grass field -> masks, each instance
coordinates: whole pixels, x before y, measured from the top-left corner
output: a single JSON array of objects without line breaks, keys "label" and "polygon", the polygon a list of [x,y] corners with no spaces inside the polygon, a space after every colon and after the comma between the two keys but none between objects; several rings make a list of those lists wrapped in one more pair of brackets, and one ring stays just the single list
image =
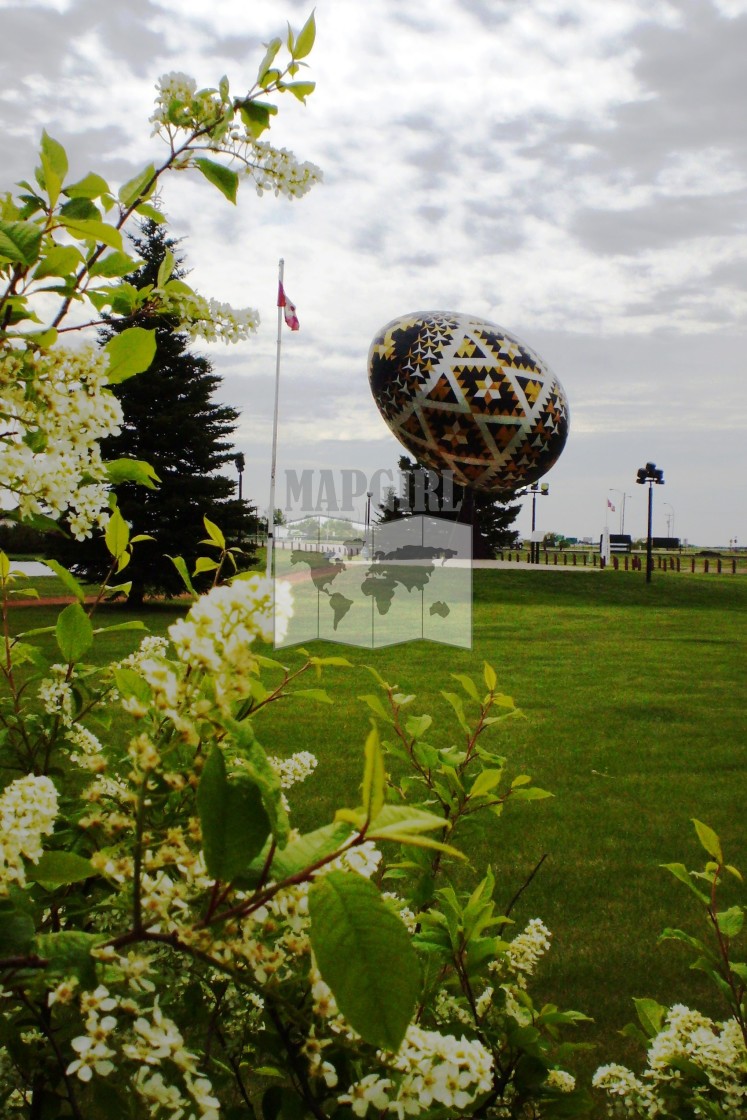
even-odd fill
[{"label": "grass field", "polygon": [[[691,867],[703,862],[689,819],[697,816],[720,832],[728,858],[747,872],[744,674],[746,648],[747,580],[731,577],[660,575],[648,586],[640,573],[503,570],[475,571],[473,650],[460,650],[419,642],[373,652],[313,643],[314,652],[345,654],[355,668],[329,670],[325,678],[336,705],[277,704],[259,720],[259,737],[274,754],[309,748],[319,757],[319,769],[306,785],[299,825],[323,824],[338,805],[355,803],[369,713],[356,697],[375,688],[365,663],[419,698],[414,710],[432,712],[440,727],[439,746],[458,738],[440,690],[452,688],[450,672],[478,673],[485,659],[496,667],[501,688],[513,696],[527,718],[511,722],[496,738],[512,773],[528,772],[554,799],[509,807],[488,841],[472,845],[475,864],[490,862],[497,871],[499,903],[507,902],[544,854],[548,858],[513,912],[519,926],[536,914],[554,931],[554,942],[541,973],[538,990],[545,999],[592,1014],[597,1025],[577,1031],[577,1038],[600,1043],[583,1064],[632,1059],[630,1044],[616,1033],[632,1016],[632,997],[651,996],[665,1003],[689,1002],[718,1013],[710,988],[687,968],[688,959],[674,943],[657,944],[658,934],[667,924],[697,930],[698,920],[685,890],[658,865],[679,860]],[[136,634],[120,633],[101,637],[101,660],[128,652],[138,640]],[[14,625],[21,629],[53,620],[48,607],[14,607]],[[152,632],[164,632],[180,608],[160,606],[141,615]],[[292,665],[302,660],[297,650],[283,650],[281,660]],[[120,606],[104,612],[120,621],[130,615]]]}]

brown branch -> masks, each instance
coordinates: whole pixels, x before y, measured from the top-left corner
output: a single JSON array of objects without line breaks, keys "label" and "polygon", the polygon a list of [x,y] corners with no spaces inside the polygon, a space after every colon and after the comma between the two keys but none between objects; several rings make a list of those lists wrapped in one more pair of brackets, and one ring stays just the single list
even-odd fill
[{"label": "brown branch", "polygon": [[509,903],[504,912],[504,916],[508,917],[514,906],[522,894],[530,884],[540,869],[549,853],[544,853],[535,866],[527,878],[512,898]]}]

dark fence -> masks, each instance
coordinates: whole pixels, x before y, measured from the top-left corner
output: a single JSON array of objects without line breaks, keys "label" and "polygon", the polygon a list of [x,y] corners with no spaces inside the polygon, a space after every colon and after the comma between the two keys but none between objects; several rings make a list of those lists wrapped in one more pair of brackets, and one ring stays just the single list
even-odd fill
[{"label": "dark fence", "polygon": [[[555,567],[562,566],[603,568],[607,566],[615,570],[634,571],[645,571],[646,554],[612,554],[609,563],[605,564],[598,552],[552,551],[548,550],[540,553],[539,567]],[[718,557],[655,555],[653,559],[654,568],[663,571],[686,572],[708,574],[737,574],[738,564],[736,557]],[[531,551],[506,550],[496,553],[496,559],[508,562],[532,563]],[[742,562],[741,566],[747,575],[747,569]]]}]

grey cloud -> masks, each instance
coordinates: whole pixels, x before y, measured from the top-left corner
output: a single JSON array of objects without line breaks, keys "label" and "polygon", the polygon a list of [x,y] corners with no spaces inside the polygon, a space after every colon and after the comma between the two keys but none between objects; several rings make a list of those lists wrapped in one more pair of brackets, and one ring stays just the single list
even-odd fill
[{"label": "grey cloud", "polygon": [[396,259],[397,264],[412,270],[419,269],[438,269],[441,256],[435,253],[423,252],[399,255]]},{"label": "grey cloud", "polygon": [[598,253],[632,255],[648,249],[658,249],[687,239],[705,236],[723,236],[744,230],[746,193],[741,191],[726,195],[698,196],[675,199],[662,199],[647,206],[629,210],[601,210],[585,209],[578,213],[571,226],[572,230],[587,247]]},{"label": "grey cloud", "polygon": [[630,40],[641,54],[635,70],[649,96],[617,107],[604,128],[578,123],[557,127],[552,142],[561,144],[582,143],[593,145],[597,152],[587,164],[600,170],[627,169],[633,182],[645,182],[653,178],[674,152],[713,147],[728,148],[743,159],[747,154],[747,140],[743,110],[747,97],[747,17],[726,20],[702,0],[690,0],[682,5],[688,9],[682,28],[669,28],[644,24]]},{"label": "grey cloud", "polygon": [[360,227],[352,232],[352,246],[356,251],[371,254],[381,254],[385,252],[389,230],[389,223],[379,220]]},{"label": "grey cloud", "polygon": [[149,29],[146,24],[156,10],[149,0],[128,0],[127,4],[103,5],[97,0],[84,5],[89,28],[95,28],[105,46],[115,55],[126,58],[134,74],[139,77],[156,79],[152,69],[153,60],[167,51],[164,36]]},{"label": "grey cloud", "polygon": [[461,0],[460,6],[474,18],[478,23],[487,28],[492,29],[508,21],[510,14],[508,6],[503,2],[496,2],[496,0]]},{"label": "grey cloud", "polygon": [[514,211],[515,199],[495,202],[484,200],[465,201],[462,226],[465,233],[475,247],[475,252],[495,253],[506,252],[514,252],[527,242],[521,228],[521,224]]},{"label": "grey cloud", "polygon": [[424,205],[417,208],[416,215],[429,225],[434,225],[440,223],[449,212],[447,206],[437,205]]},{"label": "grey cloud", "polygon": [[78,37],[96,31],[105,46],[118,56],[127,58],[135,74],[142,76],[148,73],[149,61],[164,49],[164,37],[148,29],[147,22],[157,11],[149,0],[128,0],[127,5],[113,4],[103,5],[97,0],[81,0],[63,14],[32,4],[20,4],[4,9],[2,15],[3,36],[6,43],[13,43],[12,55],[7,53],[0,67],[3,85],[14,84],[17,78],[39,73],[51,80],[62,73],[63,66],[69,57],[66,53]]}]

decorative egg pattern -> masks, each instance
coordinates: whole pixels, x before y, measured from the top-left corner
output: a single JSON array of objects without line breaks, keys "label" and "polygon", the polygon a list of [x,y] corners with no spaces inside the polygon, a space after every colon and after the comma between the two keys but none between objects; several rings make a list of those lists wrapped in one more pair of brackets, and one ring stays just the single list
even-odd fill
[{"label": "decorative egg pattern", "polygon": [[569,406],[560,382],[535,352],[499,326],[470,315],[437,310],[400,316],[383,327],[371,343],[368,362],[370,386],[377,405],[393,434],[420,463],[437,471],[453,470],[455,482],[485,491],[512,491],[538,480],[554,465],[563,450],[569,430]]}]

